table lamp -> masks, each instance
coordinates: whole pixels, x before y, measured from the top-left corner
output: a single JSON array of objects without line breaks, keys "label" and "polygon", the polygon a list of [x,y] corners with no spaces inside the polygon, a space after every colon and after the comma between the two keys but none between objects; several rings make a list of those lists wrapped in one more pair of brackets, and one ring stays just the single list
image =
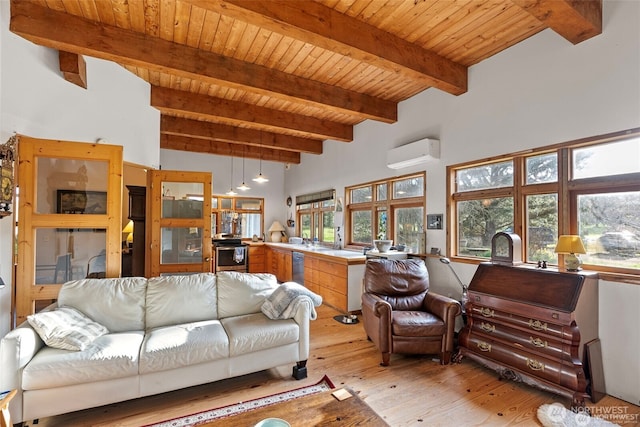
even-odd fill
[{"label": "table lamp", "polygon": [[284,226],[278,221],[274,221],[270,228],[268,230],[271,234],[271,241],[274,242],[281,242],[282,234],[285,230]]},{"label": "table lamp", "polygon": [[565,259],[565,266],[567,271],[577,271],[581,270],[580,266],[582,265],[580,258],[575,254],[586,254],[586,250],[579,235],[562,235],[558,237],[558,242],[555,249],[555,253],[566,254]]},{"label": "table lamp", "polygon": [[125,240],[128,248],[131,248],[133,242],[133,238],[134,224],[132,220],[130,220],[122,231],[123,234],[127,234]]}]

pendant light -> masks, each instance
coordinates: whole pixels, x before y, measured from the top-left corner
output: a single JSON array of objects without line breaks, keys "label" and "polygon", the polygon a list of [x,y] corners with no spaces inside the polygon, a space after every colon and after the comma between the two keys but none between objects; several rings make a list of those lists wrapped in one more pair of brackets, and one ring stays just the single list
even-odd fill
[{"label": "pendant light", "polygon": [[[253,177],[253,181],[261,184],[269,181],[269,179],[262,174],[262,144],[260,147],[259,173],[254,179]],[[262,139],[262,135],[261,133],[261,137]]]},{"label": "pendant light", "polygon": [[234,159],[232,155],[231,170],[230,189],[226,193],[227,195],[232,196],[233,196],[238,194],[233,190],[232,181],[233,183],[233,169]]},{"label": "pendant light", "polygon": [[250,187],[245,184],[245,160],[244,145],[243,148],[243,155],[242,164],[243,168],[242,177],[242,184],[236,188],[242,191],[246,191],[250,189]]}]

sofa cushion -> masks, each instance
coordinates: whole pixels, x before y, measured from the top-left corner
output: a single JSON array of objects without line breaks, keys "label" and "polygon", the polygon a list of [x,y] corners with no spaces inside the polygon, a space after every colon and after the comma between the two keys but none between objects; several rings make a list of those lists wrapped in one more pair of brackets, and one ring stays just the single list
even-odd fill
[{"label": "sofa cushion", "polygon": [[205,320],[217,319],[217,304],[216,275],[211,273],[202,273],[200,274],[155,277],[148,280],[146,302],[146,329],[169,325],[174,325]]},{"label": "sofa cushion", "polygon": [[69,307],[60,307],[54,310],[41,312],[27,316],[28,322],[36,331],[47,346],[55,348],[76,351],[83,350],[97,338],[109,332],[104,326],[90,319],[76,309]]},{"label": "sofa cushion", "polygon": [[148,330],[141,349],[140,360],[140,373],[142,374],[172,369],[229,357],[229,342],[226,334],[219,320],[210,320],[163,327]]},{"label": "sofa cushion", "polygon": [[277,279],[274,275],[266,273],[242,273],[229,271],[217,272],[218,296],[218,318],[223,318],[254,313],[259,313],[264,300],[278,287]]},{"label": "sofa cushion", "polygon": [[229,348],[230,356],[236,356],[297,342],[299,340],[300,330],[298,325],[293,319],[281,320],[271,320],[261,313],[220,319],[229,338]]},{"label": "sofa cushion", "polygon": [[124,333],[107,334],[98,338],[83,351],[69,351],[45,347],[38,352],[23,370],[22,388],[26,390],[44,389],[125,377],[138,375],[138,364],[140,348],[144,335],[142,331]]},{"label": "sofa cushion", "polygon": [[105,326],[111,332],[135,331],[144,329],[145,301],[147,279],[136,277],[129,277],[125,278],[95,279],[86,279],[71,281],[62,285],[58,295],[58,306],[69,306],[77,309],[95,321]]}]

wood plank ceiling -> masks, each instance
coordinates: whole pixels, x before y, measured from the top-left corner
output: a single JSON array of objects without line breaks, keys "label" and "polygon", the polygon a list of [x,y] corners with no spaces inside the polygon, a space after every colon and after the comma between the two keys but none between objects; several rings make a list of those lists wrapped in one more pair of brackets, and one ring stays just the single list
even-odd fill
[{"label": "wood plank ceiling", "polygon": [[151,105],[161,111],[160,145],[164,148],[293,163],[300,163],[300,153],[322,154],[324,139],[339,145],[353,139],[353,126],[367,119],[390,123],[397,121],[397,103],[431,87],[455,96],[468,91],[467,68],[549,27],[574,45],[601,33],[603,0],[277,0],[259,1],[233,0],[11,0],[11,31],[37,44],[60,50],[61,73],[70,81],[85,87],[92,77],[85,74],[83,55],[114,61],[151,84]]}]

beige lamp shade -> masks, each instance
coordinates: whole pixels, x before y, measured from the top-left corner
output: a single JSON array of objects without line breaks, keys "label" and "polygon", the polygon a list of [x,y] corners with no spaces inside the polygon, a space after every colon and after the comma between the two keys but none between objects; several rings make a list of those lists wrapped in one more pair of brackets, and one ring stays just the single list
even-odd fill
[{"label": "beige lamp shade", "polygon": [[281,242],[282,234],[285,230],[284,226],[278,221],[274,221],[273,223],[268,230],[271,234],[271,241],[274,242]]},{"label": "beige lamp shade", "polygon": [[555,253],[566,254],[565,259],[565,266],[568,271],[580,271],[581,261],[576,254],[585,254],[586,250],[580,237],[576,235],[562,235],[558,237],[558,242],[555,249]]}]

